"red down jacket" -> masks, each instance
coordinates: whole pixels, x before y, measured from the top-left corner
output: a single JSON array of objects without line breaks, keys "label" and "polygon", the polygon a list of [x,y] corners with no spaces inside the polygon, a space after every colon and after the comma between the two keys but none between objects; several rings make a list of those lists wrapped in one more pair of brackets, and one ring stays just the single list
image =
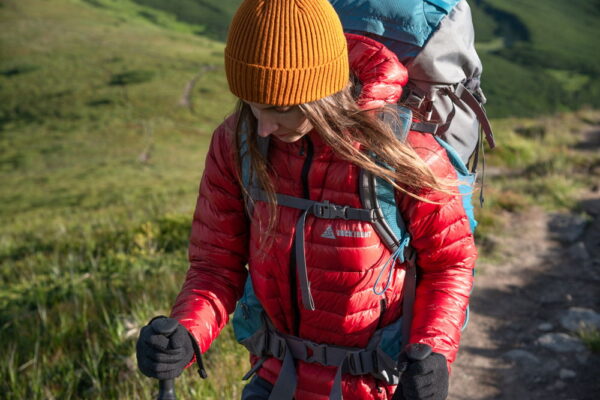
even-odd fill
[{"label": "red down jacket", "polygon": [[[303,309],[299,288],[290,290],[296,279],[290,273],[291,251],[299,210],[280,206],[272,246],[265,255],[261,250],[259,224],[249,224],[234,161],[234,117],[230,117],[214,133],[208,154],[194,216],[189,249],[190,267],[171,314],[196,337],[202,353],[206,351],[226,323],[243,291],[248,265],[256,294],[277,329],[317,342],[364,348],[375,330],[396,321],[401,314],[402,289],[405,272],[403,265],[396,265],[389,288],[381,297],[373,292],[373,285],[390,254],[369,222],[319,219],[309,216],[305,224],[306,259],[316,311]],[[472,270],[477,254],[460,196],[429,191],[421,194],[439,204],[427,203],[399,194],[397,200],[412,237],[412,245],[417,252],[419,275],[410,341],[429,344],[451,363],[456,355],[465,311],[472,283]],[[277,192],[301,198],[306,192],[311,199],[360,208],[357,167],[338,158],[314,130],[297,142],[289,144],[272,139],[269,155]],[[375,77],[377,81],[363,87],[362,103],[368,105],[379,100],[395,101],[406,79],[405,71],[394,56],[371,41],[350,36],[351,67],[364,69],[357,74],[365,81]],[[299,400],[328,399],[336,369],[298,361],[298,385],[295,398]],[[444,152],[431,135],[411,131],[407,141],[439,177],[456,179],[456,175]],[[369,375],[359,376],[343,375],[342,388],[344,399],[391,399],[395,387],[386,385]],[[258,374],[273,384],[276,380],[281,362],[272,358],[264,363]],[[267,206],[260,202],[255,205],[255,216],[264,221],[268,219]],[[356,235],[323,235],[328,231],[361,232]],[[366,47],[361,51],[355,50],[357,45]]]}]

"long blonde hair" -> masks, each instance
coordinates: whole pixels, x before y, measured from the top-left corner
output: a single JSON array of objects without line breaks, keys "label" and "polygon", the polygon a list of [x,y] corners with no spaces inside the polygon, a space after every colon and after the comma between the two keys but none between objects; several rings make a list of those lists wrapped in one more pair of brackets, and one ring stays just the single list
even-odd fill
[{"label": "long blonde hair", "polygon": [[[351,95],[352,83],[344,89],[332,95],[312,102],[298,105],[301,110],[322,138],[340,158],[356,165],[387,181],[397,190],[422,201],[430,202],[419,193],[426,189],[454,193],[453,184],[435,175],[428,166],[409,145],[400,141],[395,137],[392,127],[380,117],[381,113],[388,113],[393,118],[397,115],[394,111],[384,108],[377,112],[361,110]],[[239,151],[242,141],[242,136],[246,137],[251,162],[249,174],[266,194],[269,205],[269,225],[261,228],[261,232],[269,233],[276,224],[276,203],[275,186],[271,178],[269,162],[262,155],[257,146],[257,121],[248,104],[240,100],[237,110],[238,118],[235,137],[238,161],[240,168]],[[251,195],[245,191],[246,197]],[[378,161],[374,161],[373,154]]]}]

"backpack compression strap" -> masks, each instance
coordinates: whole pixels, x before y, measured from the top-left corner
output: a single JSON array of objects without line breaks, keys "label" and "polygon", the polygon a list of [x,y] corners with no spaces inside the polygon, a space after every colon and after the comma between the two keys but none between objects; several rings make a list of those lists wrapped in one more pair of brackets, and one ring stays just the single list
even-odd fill
[{"label": "backpack compression strap", "polygon": [[[454,103],[458,104],[462,101],[470,107],[475,114],[486,136],[486,139],[491,149],[495,148],[496,144],[493,135],[492,129],[482,104],[486,101],[483,99],[477,99],[462,83],[458,83],[453,90],[446,88],[445,93],[451,98]],[[484,94],[479,90],[480,95]]]},{"label": "backpack compression strap", "polygon": [[[439,89],[452,100],[452,102],[459,106],[465,104],[472,110],[486,135],[486,139],[491,149],[496,146],[491,126],[483,105],[486,101],[482,91],[479,89],[473,92],[461,83]],[[416,87],[412,86],[407,86],[404,90],[400,101],[407,106],[413,109],[418,110],[425,106],[427,99],[426,94]],[[435,134],[438,129],[438,124],[431,122],[422,122],[418,123],[414,123],[411,129],[421,132]],[[427,104],[427,108],[424,112],[426,121],[430,118],[433,110],[433,104],[430,100]]]}]

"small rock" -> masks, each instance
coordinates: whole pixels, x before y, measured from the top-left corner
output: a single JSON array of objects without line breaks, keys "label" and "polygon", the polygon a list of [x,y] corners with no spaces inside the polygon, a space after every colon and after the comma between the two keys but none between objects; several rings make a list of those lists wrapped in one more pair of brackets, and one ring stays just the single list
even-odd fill
[{"label": "small rock", "polygon": [[518,363],[518,364],[525,365],[539,364],[541,363],[540,359],[531,353],[527,351],[520,349],[513,349],[503,354],[502,357]]},{"label": "small rock", "polygon": [[586,260],[590,259],[590,255],[585,245],[582,241],[580,241],[576,243],[569,247],[568,252],[569,256],[575,260],[585,261]]},{"label": "small rock", "polygon": [[560,380],[556,382],[554,386],[555,386],[556,389],[564,389],[566,387],[566,383],[564,381]]},{"label": "small rock", "polygon": [[576,372],[572,370],[566,369],[562,368],[564,369],[560,369],[559,373],[560,379],[564,380],[565,379],[571,379],[576,377]]},{"label": "small rock", "polygon": [[538,330],[546,332],[548,332],[554,329],[554,327],[551,323],[547,323],[546,321],[546,323],[542,323],[539,325],[538,326]]},{"label": "small rock", "polygon": [[560,324],[566,329],[572,332],[584,330],[600,329],[600,314],[591,309],[577,307],[573,307],[560,317]]},{"label": "small rock", "polygon": [[563,389],[566,387],[566,383],[563,381],[559,380],[547,386],[546,389],[549,391],[554,391],[558,390]]},{"label": "small rock", "polygon": [[588,361],[590,357],[590,352],[583,352],[581,353],[577,353],[575,356],[578,362],[583,365],[587,364]]},{"label": "small rock", "polygon": [[549,230],[553,233],[553,237],[558,240],[570,243],[577,241],[582,235],[588,222],[587,219],[577,215],[567,214],[553,214],[549,226]]},{"label": "small rock", "polygon": [[540,303],[543,304],[564,303],[564,296],[557,290],[551,290],[540,294],[539,299]]},{"label": "small rock", "polygon": [[561,365],[557,360],[552,359],[544,362],[539,372],[543,374],[542,375],[546,376],[550,376],[554,377],[556,373],[556,371],[560,369]]},{"label": "small rock", "polygon": [[550,350],[561,353],[570,352],[582,352],[586,350],[586,347],[580,339],[570,336],[564,333],[547,333],[537,339],[537,344]]}]

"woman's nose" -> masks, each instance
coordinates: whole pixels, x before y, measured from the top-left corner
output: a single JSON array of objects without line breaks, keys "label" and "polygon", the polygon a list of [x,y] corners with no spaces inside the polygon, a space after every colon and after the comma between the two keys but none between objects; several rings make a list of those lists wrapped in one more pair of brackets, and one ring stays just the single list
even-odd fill
[{"label": "woman's nose", "polygon": [[270,118],[264,118],[264,117],[258,119],[257,130],[258,135],[262,137],[267,137],[274,132],[279,128],[279,125],[275,122],[269,119]]}]

